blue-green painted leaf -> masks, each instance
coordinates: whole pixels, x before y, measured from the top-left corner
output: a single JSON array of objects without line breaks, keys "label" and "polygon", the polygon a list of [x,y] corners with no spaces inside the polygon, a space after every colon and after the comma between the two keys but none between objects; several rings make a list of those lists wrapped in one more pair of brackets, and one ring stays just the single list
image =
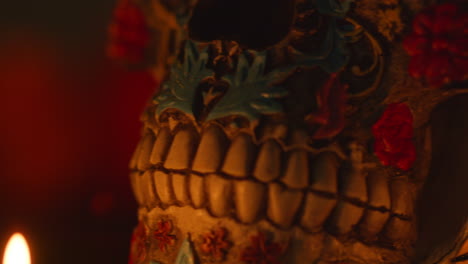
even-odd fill
[{"label": "blue-green painted leaf", "polygon": [[283,87],[277,86],[271,86],[271,84],[285,77],[288,71],[274,71],[264,75],[266,59],[266,51],[256,53],[254,60],[250,66],[248,62],[246,52],[239,56],[236,73],[222,77],[231,85],[226,93],[208,115],[207,120],[212,120],[232,115],[237,115],[242,116],[251,121],[258,119],[263,114],[279,113],[282,112],[282,106],[274,100],[277,98],[285,96],[287,92]]},{"label": "blue-green painted leaf", "polygon": [[191,243],[187,237],[183,242],[178,254],[175,264],[195,264],[195,261],[193,249]]},{"label": "blue-green painted leaf", "polygon": [[193,41],[188,40],[186,43],[183,63],[176,63],[171,66],[170,77],[167,81],[163,83],[161,93],[154,98],[154,102],[158,104],[155,114],[159,115],[167,109],[177,109],[193,117],[193,105],[196,89],[200,82],[205,78],[213,75],[213,71],[206,68],[206,64],[208,59],[208,55],[206,49],[199,53],[197,47]]}]

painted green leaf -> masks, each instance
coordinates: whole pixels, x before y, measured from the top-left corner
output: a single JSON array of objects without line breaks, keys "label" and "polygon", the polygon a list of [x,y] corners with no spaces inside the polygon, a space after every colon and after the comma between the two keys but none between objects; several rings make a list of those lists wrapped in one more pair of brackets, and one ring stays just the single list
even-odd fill
[{"label": "painted green leaf", "polygon": [[251,67],[248,62],[246,52],[239,56],[237,67],[235,74],[226,75],[222,78],[229,83],[230,87],[226,93],[212,110],[208,116],[207,120],[212,120],[232,115],[237,115],[242,116],[251,121],[258,119],[260,115],[282,112],[282,105],[275,100],[288,94],[284,88],[277,86],[271,86],[271,84],[285,77],[287,72],[277,70],[264,75],[266,59],[266,51],[255,53],[255,57]]},{"label": "painted green leaf", "polygon": [[188,40],[186,43],[183,63],[177,62],[171,66],[170,77],[162,86],[162,92],[154,98],[155,103],[159,104],[156,110],[156,114],[159,115],[167,109],[177,109],[187,114],[193,118],[193,105],[196,89],[200,82],[205,78],[213,75],[213,71],[205,67],[208,59],[208,55],[206,49],[199,53],[198,49],[193,41]]}]

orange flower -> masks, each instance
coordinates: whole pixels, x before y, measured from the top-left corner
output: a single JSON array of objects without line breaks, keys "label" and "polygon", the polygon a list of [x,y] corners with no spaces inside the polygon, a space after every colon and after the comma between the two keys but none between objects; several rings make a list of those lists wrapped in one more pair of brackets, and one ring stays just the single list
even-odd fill
[{"label": "orange flower", "polygon": [[203,241],[200,247],[201,251],[206,255],[210,255],[217,261],[221,261],[223,260],[228,249],[230,248],[231,244],[229,241],[226,241],[227,231],[225,228],[219,228],[203,235],[202,238]]},{"label": "orange flower", "polygon": [[172,222],[170,221],[163,220],[158,222],[158,228],[153,232],[153,236],[157,241],[158,239],[158,245],[159,249],[163,252],[167,252],[167,247],[175,244],[176,236],[172,234],[171,235],[172,229]]}]

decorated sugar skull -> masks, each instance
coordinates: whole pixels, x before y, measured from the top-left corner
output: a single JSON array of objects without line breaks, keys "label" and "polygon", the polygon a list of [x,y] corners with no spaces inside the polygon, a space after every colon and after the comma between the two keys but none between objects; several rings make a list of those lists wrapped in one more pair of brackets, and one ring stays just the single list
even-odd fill
[{"label": "decorated sugar skull", "polygon": [[[380,264],[401,263],[450,263],[466,259],[468,200],[468,170],[466,166],[468,142],[462,135],[468,132],[467,118],[458,117],[460,127],[450,126],[454,111],[468,111],[466,105],[467,53],[459,46],[467,40],[465,9],[458,2],[426,7],[424,1],[276,0],[227,1],[213,0],[123,0],[117,7],[111,33],[110,55],[131,66],[147,68],[158,82],[154,96],[142,116],[143,127],[142,138],[130,163],[132,187],[139,205],[138,215],[140,222],[132,240],[130,263],[184,264],[189,263],[305,264],[320,263]],[[443,137],[458,134],[459,141]],[[410,73],[406,72],[411,55]]]}]

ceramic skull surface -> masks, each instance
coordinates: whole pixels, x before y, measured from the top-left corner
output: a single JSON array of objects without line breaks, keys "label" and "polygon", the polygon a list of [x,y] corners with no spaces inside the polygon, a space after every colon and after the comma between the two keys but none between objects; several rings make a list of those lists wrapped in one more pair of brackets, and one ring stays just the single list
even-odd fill
[{"label": "ceramic skull surface", "polygon": [[[310,264],[314,263],[379,264],[414,263],[449,263],[462,260],[466,249],[468,205],[467,187],[468,133],[467,109],[466,67],[449,68],[441,58],[437,67],[427,58],[429,70],[420,70],[429,54],[417,49],[429,45],[421,41],[432,19],[442,21],[440,28],[433,26],[435,34],[452,25],[456,32],[458,18],[467,25],[458,2],[428,6],[430,1],[318,0],[123,0],[117,18],[140,28],[140,36],[129,28],[126,37],[133,55],[131,62],[148,68],[160,84],[143,115],[142,138],[130,163],[132,187],[139,205],[139,224],[132,239],[130,263],[184,263]],[[457,62],[468,67],[466,54],[446,43],[430,47],[448,48]],[[460,37],[466,41],[466,33],[462,29]]]}]

